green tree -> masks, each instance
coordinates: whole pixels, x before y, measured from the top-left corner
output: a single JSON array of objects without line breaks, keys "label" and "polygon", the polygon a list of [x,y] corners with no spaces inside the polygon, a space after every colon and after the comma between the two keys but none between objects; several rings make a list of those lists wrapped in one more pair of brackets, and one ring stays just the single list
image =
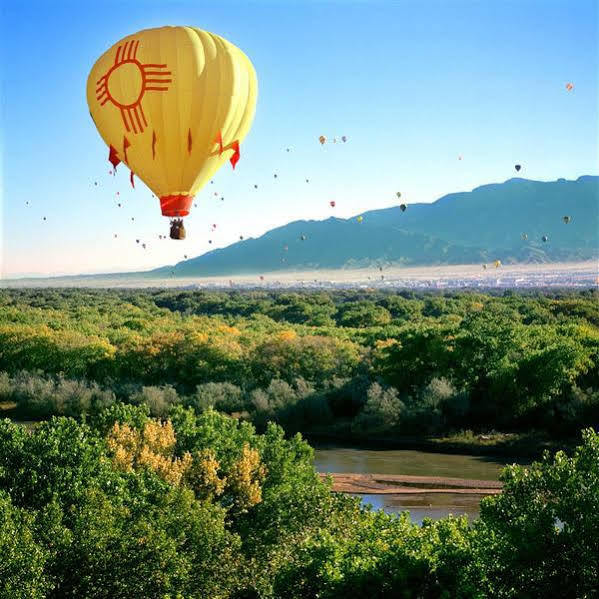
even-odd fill
[{"label": "green tree", "polygon": [[35,522],[33,517],[24,510],[13,506],[10,499],[4,491],[0,490],[0,597],[19,599],[40,599],[45,598],[53,586],[45,573],[45,568],[49,553],[35,540]]},{"label": "green tree", "polygon": [[509,465],[500,476],[505,486],[502,494],[484,499],[481,503],[481,516],[477,527],[477,552],[485,583],[486,595],[496,597],[571,597],[588,598],[596,596],[599,577],[599,538],[596,533],[599,528],[599,435],[591,429],[583,431],[583,443],[571,458],[559,450],[552,459],[547,452],[542,462],[533,464],[530,468]]}]

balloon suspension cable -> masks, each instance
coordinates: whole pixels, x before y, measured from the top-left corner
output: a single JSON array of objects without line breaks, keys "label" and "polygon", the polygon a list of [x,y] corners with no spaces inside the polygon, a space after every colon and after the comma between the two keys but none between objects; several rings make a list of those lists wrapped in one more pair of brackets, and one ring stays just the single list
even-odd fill
[{"label": "balloon suspension cable", "polygon": [[185,239],[186,235],[185,227],[184,227],[182,219],[172,219],[170,222],[170,238],[172,239],[181,240]]}]

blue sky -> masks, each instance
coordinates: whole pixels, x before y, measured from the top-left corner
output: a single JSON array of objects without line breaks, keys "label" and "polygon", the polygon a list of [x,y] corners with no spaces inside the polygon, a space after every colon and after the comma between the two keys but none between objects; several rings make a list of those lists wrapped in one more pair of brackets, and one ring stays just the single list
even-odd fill
[{"label": "blue sky", "polygon": [[[516,162],[524,165],[520,176],[544,181],[599,173],[598,6],[596,0],[537,0],[283,1],[218,2],[153,0],[85,2],[3,0],[0,7],[2,255],[2,276],[26,273],[56,274],[141,269],[172,263],[236,241],[239,235],[254,236],[295,219],[322,219],[334,214],[343,217],[396,204],[395,191],[408,203],[432,201],[445,194],[511,178]],[[113,178],[108,175],[107,150],[89,117],[85,96],[86,77],[95,60],[117,40],[138,30],[163,25],[191,25],[219,34],[241,48],[251,59],[258,73],[259,91],[256,118],[242,149],[242,158],[234,173],[227,164],[197,197],[198,206],[187,220],[188,238],[184,243],[157,239],[169,229],[151,192],[141,183],[132,191],[125,167]],[[348,143],[319,147],[317,136],[348,136]],[[136,245],[135,238],[147,242],[147,251]],[[569,94],[564,87],[569,80],[576,86]],[[225,197],[224,203],[212,195],[214,190]],[[124,207],[116,208],[118,190]],[[210,233],[211,223],[218,223],[217,233]]]}]

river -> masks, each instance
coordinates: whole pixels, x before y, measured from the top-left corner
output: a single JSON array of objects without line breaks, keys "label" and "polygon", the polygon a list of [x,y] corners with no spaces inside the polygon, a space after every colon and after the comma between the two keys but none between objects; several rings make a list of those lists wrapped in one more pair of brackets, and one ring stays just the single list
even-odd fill
[{"label": "river", "polygon": [[[318,472],[396,474],[424,476],[436,476],[486,480],[498,480],[499,474],[508,460],[491,457],[435,453],[407,450],[376,450],[338,447],[333,445],[322,445],[315,449],[315,467]],[[449,515],[466,515],[471,519],[478,517],[480,496],[470,495],[459,495],[450,493],[436,494],[397,495],[382,494],[360,495],[364,503],[390,513],[408,510],[413,521],[419,523],[426,517],[438,519]]]}]

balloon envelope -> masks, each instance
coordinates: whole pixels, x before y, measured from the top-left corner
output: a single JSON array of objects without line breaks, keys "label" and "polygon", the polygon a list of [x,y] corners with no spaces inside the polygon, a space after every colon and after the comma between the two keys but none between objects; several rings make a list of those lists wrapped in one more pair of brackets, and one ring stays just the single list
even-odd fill
[{"label": "balloon envelope", "polygon": [[257,81],[253,66],[243,52],[226,40],[214,34],[196,28],[176,26],[142,30],[117,42],[100,57],[92,68],[87,81],[87,99],[91,116],[101,136],[109,147],[111,159],[125,163],[160,199],[163,216],[187,216],[193,197],[228,159],[234,165],[239,157],[239,144],[249,131],[254,116],[257,93]]}]

